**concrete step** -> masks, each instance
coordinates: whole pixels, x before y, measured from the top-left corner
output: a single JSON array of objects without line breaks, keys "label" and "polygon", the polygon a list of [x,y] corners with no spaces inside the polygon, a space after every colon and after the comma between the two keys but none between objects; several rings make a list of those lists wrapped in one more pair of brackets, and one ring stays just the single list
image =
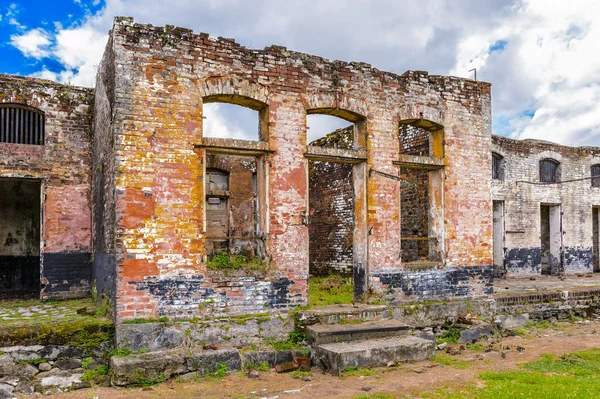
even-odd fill
[{"label": "concrete step", "polygon": [[361,340],[403,336],[408,333],[409,327],[405,324],[396,320],[379,320],[377,321],[367,322],[356,324],[317,324],[307,327],[307,333],[309,342],[313,345],[318,345],[332,343],[355,341]]},{"label": "concrete step", "polygon": [[426,360],[435,354],[435,344],[432,340],[410,336],[401,338],[389,338],[326,344],[315,346],[313,354],[316,363],[334,375],[339,375],[341,371],[349,367],[379,367],[388,365],[390,361],[399,362]]},{"label": "concrete step", "polygon": [[300,311],[296,318],[297,325],[307,326],[317,324],[336,324],[342,321],[370,321],[386,319],[391,317],[391,313],[388,307],[384,305],[344,304],[339,305],[334,305],[311,308],[311,309]]}]

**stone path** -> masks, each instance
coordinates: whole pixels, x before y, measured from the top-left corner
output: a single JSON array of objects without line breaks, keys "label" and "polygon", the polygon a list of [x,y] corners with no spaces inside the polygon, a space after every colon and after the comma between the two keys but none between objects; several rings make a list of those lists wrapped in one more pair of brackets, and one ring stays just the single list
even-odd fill
[{"label": "stone path", "polygon": [[522,277],[512,277],[505,279],[494,279],[494,293],[497,295],[507,295],[519,293],[528,293],[538,291],[567,291],[579,289],[600,288],[600,273],[593,274],[562,276],[550,276],[542,275]]},{"label": "stone path", "polygon": [[85,314],[78,314],[77,310],[88,308],[93,310],[93,304],[88,298],[83,300],[59,301],[48,301],[46,302],[33,300],[21,301],[0,301],[0,325],[14,324],[47,323],[63,321],[79,320],[90,316]]}]

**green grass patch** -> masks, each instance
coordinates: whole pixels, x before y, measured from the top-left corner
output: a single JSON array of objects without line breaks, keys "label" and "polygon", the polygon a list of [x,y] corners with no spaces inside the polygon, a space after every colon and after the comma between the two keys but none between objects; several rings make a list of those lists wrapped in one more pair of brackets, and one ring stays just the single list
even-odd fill
[{"label": "green grass patch", "polygon": [[209,379],[216,379],[218,380],[224,378],[229,370],[227,365],[222,363],[218,363],[216,367],[215,371],[212,372],[207,374],[206,377]]},{"label": "green grass patch", "polygon": [[436,337],[436,342],[437,344],[446,343],[452,344],[457,343],[461,333],[461,329],[452,326],[447,329],[447,330],[444,334],[438,337]]},{"label": "green grass patch", "polygon": [[450,355],[442,354],[435,354],[431,359],[431,361],[439,363],[442,366],[453,367],[459,369],[465,369],[470,366],[470,362],[466,361],[462,359],[456,358]]},{"label": "green grass patch", "polygon": [[348,304],[353,303],[354,299],[353,285],[350,278],[332,275],[333,276],[321,277],[309,277],[309,306],[321,306],[339,304]]},{"label": "green grass patch", "polygon": [[296,370],[292,372],[291,371],[290,376],[295,379],[299,379],[305,381],[309,381],[311,380],[313,376],[311,372]]},{"label": "green grass patch", "polygon": [[600,381],[597,377],[600,373],[600,348],[567,354],[557,357],[550,355],[544,355],[540,360],[524,364],[520,370],[501,372],[484,372],[478,377],[485,382],[485,387],[481,388],[470,386],[459,391],[451,393],[440,390],[421,396],[425,398],[446,399],[468,399],[533,398],[555,399],[574,398],[580,399],[597,398],[600,391]]},{"label": "green grass patch", "polygon": [[248,259],[242,255],[232,255],[225,252],[221,252],[211,257],[207,262],[207,268],[212,270],[225,271],[240,270],[261,272],[264,273],[268,271],[268,262],[259,258]]},{"label": "green grass patch", "polygon": [[348,367],[342,370],[340,374],[340,378],[354,377],[359,376],[370,376],[374,374],[374,371],[370,369],[366,369],[358,366],[354,366],[352,367]]},{"label": "green grass patch", "polygon": [[471,344],[467,344],[466,347],[467,349],[475,351],[484,351],[486,348],[486,346],[482,344],[478,343],[475,343]]},{"label": "green grass patch", "polygon": [[541,329],[546,328],[553,328],[554,326],[553,324],[547,321],[542,321],[540,322],[528,322],[522,327],[529,328],[537,328]]},{"label": "green grass patch", "polygon": [[265,372],[269,370],[269,366],[267,362],[262,362],[258,364],[251,363],[253,364],[248,364],[244,365],[245,370],[255,370]]}]

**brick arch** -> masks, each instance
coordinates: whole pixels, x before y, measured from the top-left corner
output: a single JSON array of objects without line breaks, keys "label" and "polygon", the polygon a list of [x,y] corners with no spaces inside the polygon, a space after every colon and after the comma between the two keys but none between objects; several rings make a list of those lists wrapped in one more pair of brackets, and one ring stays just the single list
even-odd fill
[{"label": "brick arch", "polygon": [[353,123],[363,122],[367,119],[368,111],[368,105],[366,101],[353,98],[349,96],[337,93],[325,92],[327,93],[316,93],[304,95],[301,99],[306,110],[307,115],[316,114],[328,115],[335,116]]},{"label": "brick arch", "polygon": [[199,85],[199,91],[204,103],[217,102],[229,103],[247,107],[259,111],[267,109],[269,98],[269,92],[268,87],[245,80],[229,77],[218,77],[205,79]]},{"label": "brick arch", "polygon": [[422,128],[429,131],[443,130],[444,123],[443,122],[443,112],[438,109],[422,105],[416,105],[406,104],[408,105],[401,106],[398,112],[398,118],[399,124],[405,123]]}]

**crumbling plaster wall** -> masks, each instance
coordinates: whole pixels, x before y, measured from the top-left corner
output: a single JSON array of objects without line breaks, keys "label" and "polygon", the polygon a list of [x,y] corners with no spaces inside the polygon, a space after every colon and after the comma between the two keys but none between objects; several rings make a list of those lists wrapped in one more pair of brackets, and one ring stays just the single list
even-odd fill
[{"label": "crumbling plaster wall", "polygon": [[[273,46],[261,51],[249,50],[228,39],[217,39],[185,29],[135,24],[131,18],[117,18],[111,34],[111,48],[114,53],[115,85],[112,126],[115,137],[115,156],[117,307],[118,320],[139,317],[206,315],[210,313],[234,314],[306,304],[308,268],[308,229],[305,223],[307,205],[306,112],[351,113],[366,118],[368,167],[392,174],[398,174],[392,162],[398,158],[398,127],[401,120],[426,118],[445,127],[446,162],[444,199],[446,216],[445,256],[449,269],[436,271],[443,280],[449,271],[462,276],[464,290],[449,288],[419,292],[403,288],[394,295],[416,294],[421,295],[486,295],[491,293],[485,270],[491,267],[491,203],[489,174],[491,125],[489,84],[411,71],[401,76],[380,71],[364,63],[335,62]],[[268,123],[267,145],[273,153],[268,156],[268,229],[265,243],[274,269],[263,281],[247,281],[240,286],[217,286],[207,275],[204,263],[203,197],[202,172],[204,159],[193,150],[202,138],[202,101],[207,95],[235,102],[248,98],[265,106]],[[369,275],[360,276],[370,280],[375,290],[383,290],[401,274],[399,183],[374,174],[367,180],[367,198],[361,198],[357,208],[368,215],[363,237],[368,240]],[[260,282],[266,295],[255,295],[254,286]]]},{"label": "crumbling plaster wall", "polygon": [[91,257],[90,173],[91,167],[90,142],[93,90],[61,84],[43,80],[4,75],[0,75],[0,102],[24,104],[45,111],[45,145],[28,145],[0,143],[0,178],[13,178],[36,179],[41,182],[43,203],[42,240],[42,269],[41,274],[43,298],[63,298],[88,296],[91,273],[90,261]]},{"label": "crumbling plaster wall", "polygon": [[[600,163],[600,148],[588,147],[569,147],[539,140],[515,140],[493,135],[492,150],[503,157],[504,180],[493,180],[492,186],[493,200],[505,202],[505,255],[504,264],[509,275],[541,274],[541,248],[540,204],[561,204],[562,218],[563,272],[567,274],[591,272],[593,263],[592,224],[592,208],[600,205],[600,188],[592,187],[590,178],[592,165]],[[546,158],[551,158],[560,162],[560,180],[585,179],[561,184],[539,184],[539,161]]]}]

